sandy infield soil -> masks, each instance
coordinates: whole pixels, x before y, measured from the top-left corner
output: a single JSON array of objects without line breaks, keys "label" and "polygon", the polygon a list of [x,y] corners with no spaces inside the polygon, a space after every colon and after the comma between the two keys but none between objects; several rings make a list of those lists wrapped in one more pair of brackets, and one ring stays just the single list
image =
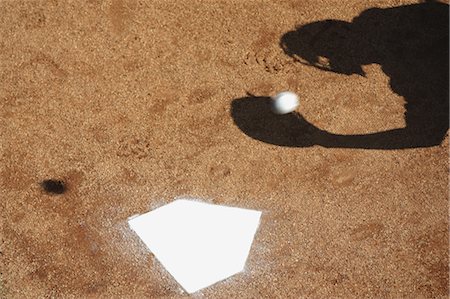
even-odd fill
[{"label": "sandy infield soil", "polygon": [[[447,298],[449,291],[448,266],[448,4],[392,0],[216,1],[72,1],[4,1],[0,2],[0,216],[0,297],[15,298],[121,298],[189,298],[127,227],[127,218],[166,204],[177,197],[195,197],[213,203],[262,210],[262,220],[244,272],[192,296],[200,298]],[[299,93],[301,104],[296,113],[277,117],[269,112],[268,97],[286,89]],[[60,180],[65,186],[46,186],[55,193],[45,191],[44,180]]]}]

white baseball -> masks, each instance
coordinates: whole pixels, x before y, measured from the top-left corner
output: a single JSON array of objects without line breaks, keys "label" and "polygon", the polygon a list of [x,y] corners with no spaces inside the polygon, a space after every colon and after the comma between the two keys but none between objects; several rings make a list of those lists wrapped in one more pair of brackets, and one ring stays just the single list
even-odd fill
[{"label": "white baseball", "polygon": [[279,114],[285,114],[293,112],[297,108],[299,104],[299,100],[298,96],[294,93],[289,91],[285,91],[277,94],[276,96],[272,97],[272,108],[274,113]]}]

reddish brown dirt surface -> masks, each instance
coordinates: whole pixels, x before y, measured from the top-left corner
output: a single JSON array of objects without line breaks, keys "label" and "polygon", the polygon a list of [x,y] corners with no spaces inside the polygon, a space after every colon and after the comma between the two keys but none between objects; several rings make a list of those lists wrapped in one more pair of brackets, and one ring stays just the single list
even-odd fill
[{"label": "reddish brown dirt surface", "polygon": [[[327,19],[336,19],[349,22],[369,8],[401,7],[414,2],[393,0],[377,1],[245,1],[92,1],[64,3],[57,1],[6,1],[0,1],[0,197],[0,225],[1,298],[87,297],[184,298],[188,297],[143,246],[127,226],[127,218],[172,201],[175,197],[188,196],[219,204],[263,210],[262,221],[244,272],[198,293],[196,298],[447,298],[449,291],[448,268],[448,135],[433,145],[392,149],[340,148],[310,144],[304,147],[280,146],[259,140],[238,127],[231,111],[233,100],[255,95],[268,96],[287,89],[297,92],[302,100],[298,111],[316,127],[338,134],[363,134],[404,127],[405,103],[410,95],[393,90],[392,75],[378,63],[363,65],[365,77],[326,71],[296,62],[280,48],[280,38],[300,25]],[[49,179],[61,180],[66,186],[53,194],[45,191],[41,182]],[[420,80],[408,83],[420,87]],[[433,91],[423,90],[424,97]]]}]

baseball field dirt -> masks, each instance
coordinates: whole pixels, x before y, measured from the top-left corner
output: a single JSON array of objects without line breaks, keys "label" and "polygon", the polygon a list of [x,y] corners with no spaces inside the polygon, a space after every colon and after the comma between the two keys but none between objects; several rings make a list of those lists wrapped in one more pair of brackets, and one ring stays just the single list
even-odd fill
[{"label": "baseball field dirt", "polygon": [[[88,1],[0,1],[0,298],[431,298],[449,298],[448,109],[448,2],[388,0],[317,0],[143,1],[139,0]],[[207,202],[262,211],[261,221],[244,272],[191,295],[183,291],[127,225],[127,218],[167,204],[177,198],[194,198]],[[300,105],[295,113],[277,116],[270,111],[270,97],[286,89],[299,94]]]}]

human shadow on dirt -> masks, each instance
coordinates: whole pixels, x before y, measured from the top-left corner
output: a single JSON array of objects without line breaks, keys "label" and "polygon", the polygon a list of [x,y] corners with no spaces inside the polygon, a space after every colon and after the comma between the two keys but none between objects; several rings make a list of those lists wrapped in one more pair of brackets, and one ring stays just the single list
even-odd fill
[{"label": "human shadow on dirt", "polygon": [[296,30],[288,32],[281,37],[280,45],[295,61],[327,71],[350,75],[357,74],[365,77],[362,65],[379,64],[390,79],[391,90],[406,99],[405,114],[406,127],[371,134],[351,135],[334,134],[317,128],[297,113],[281,116],[273,114],[270,109],[270,99],[266,97],[256,97],[252,96],[233,100],[231,114],[237,126],[249,136],[261,141],[282,146],[301,147],[316,145],[327,147],[375,149],[399,149],[435,146],[441,144],[447,133],[449,118],[449,36],[448,32],[449,16],[449,5],[432,1],[423,3],[384,9],[374,8],[364,11],[350,22],[336,20],[327,20],[315,22],[300,26]]}]

